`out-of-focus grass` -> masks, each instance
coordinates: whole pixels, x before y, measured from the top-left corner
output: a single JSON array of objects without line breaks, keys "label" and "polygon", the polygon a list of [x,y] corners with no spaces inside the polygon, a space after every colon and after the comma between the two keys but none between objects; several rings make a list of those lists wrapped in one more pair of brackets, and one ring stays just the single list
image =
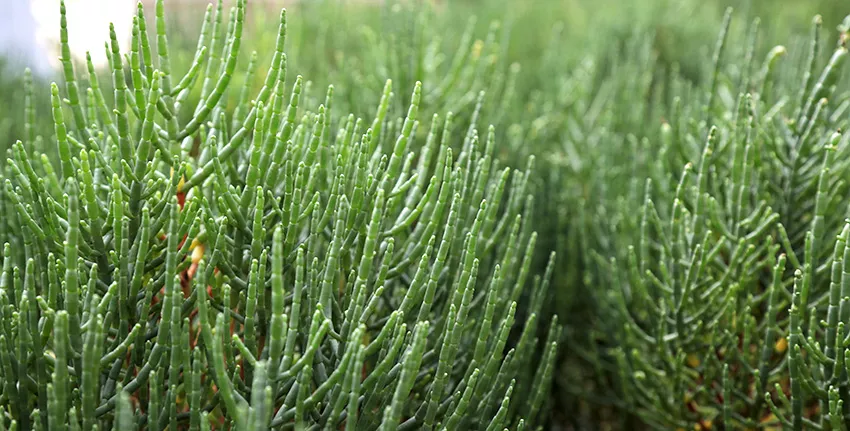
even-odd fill
[{"label": "out-of-focus grass", "polygon": [[[399,49],[394,44],[417,39],[426,44],[439,35],[441,50],[450,61],[469,16],[478,16],[475,37],[484,38],[492,21],[499,21],[505,29],[502,43],[508,46],[503,64],[520,63],[522,67],[518,88],[519,95],[532,95],[535,89],[545,88],[555,70],[546,67],[571,68],[584,58],[607,52],[638,34],[654,31],[656,55],[663,64],[677,64],[684,76],[696,79],[708,68],[699,62],[705,51],[711,49],[723,9],[727,6],[735,7],[739,16],[761,16],[764,50],[784,34],[804,31],[809,17],[819,12],[823,15],[825,28],[834,28],[850,7],[839,0],[732,0],[542,0],[511,2],[499,0],[413,0],[407,1],[313,0],[294,2],[250,2],[241,60],[245,64],[254,49],[268,57],[273,50],[280,6],[288,9],[288,30],[286,47],[289,69],[288,82],[300,73],[313,82],[313,95],[321,98],[328,83],[336,85],[337,99],[343,103],[355,97],[375,97],[386,78],[398,78],[377,63],[383,49]],[[203,2],[185,2],[170,0],[165,5],[170,9],[168,27],[173,70],[184,71],[190,66],[196,44],[195,36],[201,24]],[[6,69],[0,77],[0,134],[3,140],[17,139],[22,132],[21,77]],[[426,31],[410,22],[412,15],[404,10],[426,4],[433,5]],[[561,45],[555,62],[543,59],[551,43]],[[236,75],[232,89],[241,88],[245,76]],[[258,90],[264,77],[255,76],[250,88]],[[77,65],[78,79],[85,80],[85,65]],[[359,108],[374,105],[376,101],[359,101]],[[147,10],[149,22],[154,23],[153,7]],[[397,88],[408,88],[413,82],[399,82]],[[106,76],[101,83],[108,89],[111,80]],[[260,63],[266,65],[270,59],[260,55]],[[553,30],[560,27],[557,38],[553,40]],[[231,91],[230,97],[236,98],[238,91]],[[224,1],[226,15],[230,2]],[[366,85],[369,91],[357,91]],[[747,22],[738,18],[736,25]]]}]

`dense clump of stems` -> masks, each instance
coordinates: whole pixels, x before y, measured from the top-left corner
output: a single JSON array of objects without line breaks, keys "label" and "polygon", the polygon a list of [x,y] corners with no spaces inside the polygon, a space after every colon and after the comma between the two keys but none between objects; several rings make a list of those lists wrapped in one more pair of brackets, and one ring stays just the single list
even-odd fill
[{"label": "dense clump of stems", "polygon": [[[225,25],[222,6],[207,8],[192,65],[182,77],[172,71],[163,0],[158,0],[152,35],[141,6],[134,20],[131,53],[121,53],[114,30],[108,47],[114,94],[105,98],[89,62],[89,87],[82,89],[69,55],[64,2],[61,7],[64,92],[52,84],[53,150],[47,154],[35,150],[32,136],[11,146],[3,169],[0,304],[0,428],[19,429],[358,429],[503,429],[543,423],[540,413],[553,373],[561,326],[539,324],[555,254],[550,255],[546,277],[534,276],[532,263],[537,235],[532,227],[530,172],[500,167],[495,159],[498,138],[493,126],[480,135],[476,116],[471,116],[460,148],[453,147],[456,126],[452,112],[434,116],[426,126],[419,116],[424,92],[421,82],[414,83],[406,112],[396,118],[391,112],[392,82],[387,80],[373,119],[335,113],[333,86],[317,106],[304,103],[306,81],[300,76],[287,84],[286,13],[282,12],[274,51],[266,53],[265,82],[256,94],[246,84],[234,113],[225,109],[230,82],[236,72],[246,17],[246,0],[235,1]],[[188,94],[200,85],[202,97],[195,107],[187,106]],[[249,67],[251,74],[264,68],[256,53]],[[508,342],[513,330],[523,333],[515,348]],[[541,361],[541,367],[528,372],[531,361]],[[179,114],[185,110],[193,112],[185,123]],[[27,122],[34,116],[27,104]]]}]

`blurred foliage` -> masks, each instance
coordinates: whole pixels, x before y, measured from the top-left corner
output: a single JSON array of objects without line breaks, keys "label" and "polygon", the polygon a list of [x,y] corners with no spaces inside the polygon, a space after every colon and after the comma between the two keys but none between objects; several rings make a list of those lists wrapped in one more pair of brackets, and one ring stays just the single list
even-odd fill
[{"label": "blurred foliage", "polygon": [[[809,17],[819,12],[824,16],[824,28],[834,29],[850,6],[839,0],[707,0],[543,0],[512,2],[497,0],[428,0],[430,22],[414,21],[419,15],[410,11],[423,8],[423,0],[396,1],[312,0],[284,5],[297,13],[291,14],[286,50],[291,71],[288,81],[292,82],[297,74],[313,77],[314,97],[323,97],[323,88],[332,81],[349,101],[357,91],[347,84],[367,85],[369,90],[356,95],[379,94],[385,78],[396,78],[376,60],[384,57],[377,50],[394,50],[401,43],[433,43],[424,37],[439,36],[438,51],[449,56],[457,49],[458,41],[471,16],[477,17],[474,33],[476,38],[484,38],[492,22],[499,21],[504,30],[500,42],[506,49],[502,65],[518,63],[523,66],[516,92],[527,96],[546,86],[552,72],[544,67],[546,47],[553,43],[569,47],[557,50],[559,67],[573,68],[586,58],[610,52],[613,47],[624,48],[630,38],[653,33],[653,51],[662,65],[677,65],[683,76],[697,80],[707,69],[702,60],[710,48],[724,8],[732,5],[739,17],[760,17],[763,35],[760,49],[766,51],[785,35],[805,31]],[[193,58],[201,17],[195,13],[200,4],[171,0],[165,4],[175,12],[170,13],[169,40],[173,47],[172,59],[174,70],[187,70]],[[252,51],[268,53],[274,42],[278,4],[274,2],[256,2],[249,5],[249,21],[241,62],[248,63]],[[12,70],[3,70],[0,74],[0,119],[23,115],[13,110],[21,105],[21,77]],[[7,122],[2,136],[7,141],[23,133]],[[255,91],[262,85],[263,76],[254,76],[251,85]],[[246,77],[237,73],[233,88],[240,88]],[[413,82],[400,82],[399,88],[409,88]],[[377,101],[369,101],[356,106],[373,106]],[[258,60],[262,65],[271,60],[261,56]],[[85,72],[85,65],[77,65],[78,73]],[[407,101],[399,99],[395,105],[406,106]],[[553,29],[557,29],[557,39],[552,41]],[[238,95],[230,94],[233,106]],[[739,18],[738,25],[748,21]]]}]

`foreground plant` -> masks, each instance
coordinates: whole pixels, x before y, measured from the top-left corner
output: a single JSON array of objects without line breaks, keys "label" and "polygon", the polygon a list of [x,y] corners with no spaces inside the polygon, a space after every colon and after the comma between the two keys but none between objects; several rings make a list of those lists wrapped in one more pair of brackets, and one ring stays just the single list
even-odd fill
[{"label": "foreground plant", "polygon": [[[124,58],[112,32],[111,55],[115,106],[109,107],[90,64],[86,91],[79,87],[68,52],[63,3],[62,36],[66,99],[52,86],[56,152],[50,155],[33,151],[34,134],[10,147],[3,175],[1,240],[5,243],[0,293],[0,428],[19,429],[382,429],[528,429],[541,422],[560,333],[556,318],[546,324],[538,314],[545,298],[554,255],[543,278],[530,275],[536,236],[525,214],[531,210],[529,171],[515,171],[497,166],[494,130],[479,136],[475,118],[461,136],[454,130],[451,112],[420,127],[418,112],[422,90],[417,82],[405,118],[387,117],[392,84],[388,81],[373,120],[345,117],[334,127],[333,86],[315,110],[301,105],[302,77],[286,91],[285,12],[264,86],[251,102],[244,100],[229,119],[221,102],[236,67],[246,9],[244,0],[232,8],[225,33],[221,9],[208,8],[193,67],[180,79],[171,72],[162,0],[157,3],[155,49],[141,7],[134,23],[132,51]],[[186,93],[201,84],[204,99],[194,109],[184,105]],[[413,152],[417,131],[428,127],[426,142]],[[524,322],[516,313],[519,299],[528,297]],[[177,112],[193,110],[190,122],[180,125]],[[508,346],[509,334],[522,327],[515,347]],[[537,333],[548,327],[545,341]]]}]

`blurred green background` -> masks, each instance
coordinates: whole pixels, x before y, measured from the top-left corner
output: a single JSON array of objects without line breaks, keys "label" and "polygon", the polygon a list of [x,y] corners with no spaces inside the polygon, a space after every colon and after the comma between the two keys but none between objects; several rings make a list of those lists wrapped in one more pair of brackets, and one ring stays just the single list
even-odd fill
[{"label": "blurred green background", "polygon": [[[313,82],[314,96],[322,98],[326,84],[334,83],[338,100],[344,101],[355,115],[372,112],[386,78],[405,79],[387,66],[385,51],[406,52],[398,44],[437,44],[441,52],[452,54],[471,16],[477,17],[473,36],[483,39],[492,22],[498,21],[504,30],[500,35],[505,54],[502,64],[519,63],[522,67],[517,86],[517,95],[528,97],[545,86],[552,73],[565,72],[586,58],[600,56],[627,45],[630,38],[652,34],[654,52],[661,64],[677,65],[684,76],[697,80],[706,69],[703,59],[712,48],[724,9],[730,5],[737,11],[734,26],[743,27],[753,17],[760,16],[762,32],[760,50],[765,51],[789,35],[807,31],[811,17],[820,12],[829,35],[850,9],[850,3],[839,0],[536,0],[514,1],[484,0],[429,0],[429,23],[415,22],[412,10],[422,8],[422,0],[307,0],[288,2],[258,0],[250,2],[239,71],[244,71],[252,51],[257,51],[261,68],[266,66],[273,50],[280,7],[289,9],[287,47],[290,83],[298,73]],[[177,71],[187,70],[193,57],[205,3],[197,0],[166,0],[167,18],[173,68]],[[22,136],[22,77],[18,69],[0,68],[0,139],[7,142]],[[558,46],[557,72],[544,68],[546,49],[554,44]],[[46,106],[45,85],[37,85],[40,108]],[[417,77],[410,76],[410,82],[398,82],[395,89],[408,89]],[[261,86],[264,76],[255,76],[250,85],[256,90]],[[237,74],[232,88],[239,89],[245,76]],[[101,82],[107,91],[111,80],[105,75]],[[84,75],[85,65],[77,65],[77,75]],[[154,7],[145,9],[152,24]],[[49,128],[49,117],[38,116]],[[238,91],[231,91],[230,95],[235,101]]]}]

